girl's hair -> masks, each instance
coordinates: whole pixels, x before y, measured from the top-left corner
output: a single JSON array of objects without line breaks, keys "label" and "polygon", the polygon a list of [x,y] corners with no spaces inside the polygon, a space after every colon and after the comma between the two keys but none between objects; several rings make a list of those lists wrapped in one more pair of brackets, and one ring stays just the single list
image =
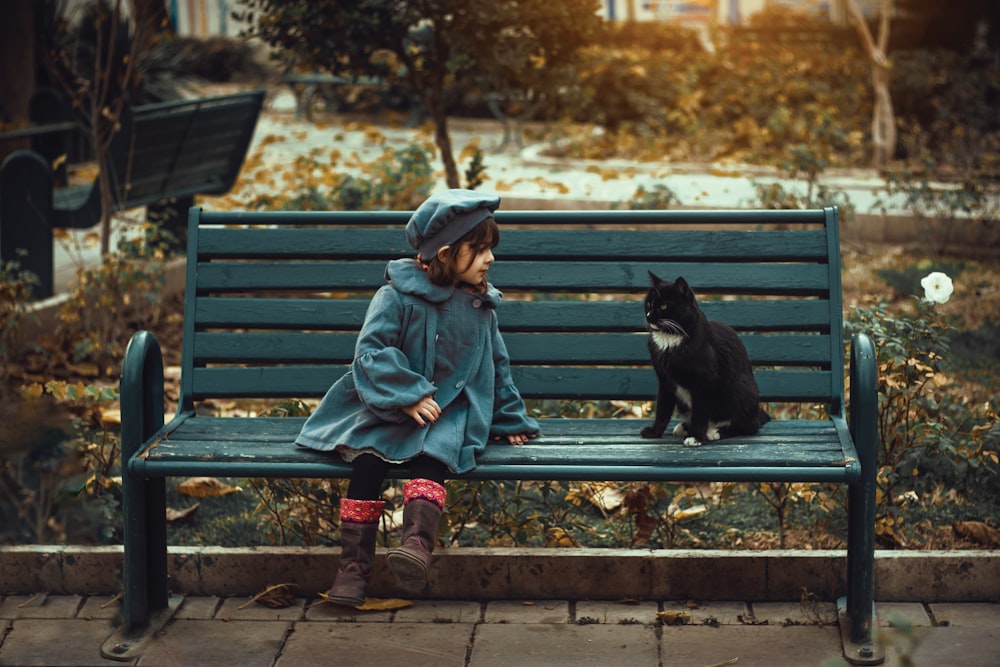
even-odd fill
[{"label": "girl's hair", "polygon": [[[468,266],[458,266],[457,261],[461,246],[466,245],[470,246],[474,254],[478,253],[488,248],[493,249],[498,245],[500,238],[499,228],[494,218],[491,216],[486,218],[480,223],[447,248],[443,254],[443,260],[438,254],[428,260],[420,258],[428,273],[430,279],[434,284],[445,286],[454,284],[458,274],[467,269]],[[483,279],[478,285],[472,285],[479,293],[485,293],[487,289],[487,279],[485,275]],[[474,259],[469,258],[469,267]]]}]

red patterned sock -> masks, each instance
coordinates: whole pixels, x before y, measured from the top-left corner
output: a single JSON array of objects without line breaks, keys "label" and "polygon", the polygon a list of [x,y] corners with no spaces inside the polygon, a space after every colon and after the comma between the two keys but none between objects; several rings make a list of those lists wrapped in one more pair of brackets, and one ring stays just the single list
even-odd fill
[{"label": "red patterned sock", "polygon": [[404,500],[404,505],[409,503],[414,500],[421,499],[432,503],[443,509],[446,501],[446,491],[445,487],[431,480],[419,478],[407,481],[403,484]]},{"label": "red patterned sock", "polygon": [[340,502],[340,514],[342,522],[353,523],[377,523],[381,517],[385,502],[380,500],[357,500],[349,498],[342,498]]}]

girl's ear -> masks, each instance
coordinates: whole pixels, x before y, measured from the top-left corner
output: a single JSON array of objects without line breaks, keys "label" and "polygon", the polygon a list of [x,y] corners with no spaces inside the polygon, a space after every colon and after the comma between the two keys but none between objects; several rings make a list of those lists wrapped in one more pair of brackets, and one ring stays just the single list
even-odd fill
[{"label": "girl's ear", "polygon": [[451,247],[450,245],[445,245],[437,251],[436,257],[443,263],[447,262],[448,255],[447,254]]}]

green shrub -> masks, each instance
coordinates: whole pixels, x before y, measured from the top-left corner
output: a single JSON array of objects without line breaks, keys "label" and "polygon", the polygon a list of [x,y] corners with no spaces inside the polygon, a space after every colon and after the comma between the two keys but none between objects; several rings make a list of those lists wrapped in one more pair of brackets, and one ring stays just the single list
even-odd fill
[{"label": "green shrub", "polygon": [[947,301],[951,293],[951,280],[943,274],[931,273],[923,279],[925,297],[913,299],[912,310],[893,314],[885,300],[873,306],[855,308],[845,326],[845,339],[859,330],[870,334],[876,344],[879,369],[878,400],[878,428],[880,447],[878,455],[876,532],[885,544],[908,546],[914,538],[914,527],[905,525],[905,509],[922,501],[916,490],[921,476],[935,470],[938,480],[944,475],[953,480],[961,479],[970,469],[982,470],[986,475],[996,475],[998,468],[996,417],[990,405],[974,406],[951,392],[947,368],[951,324],[936,308],[936,304]]}]

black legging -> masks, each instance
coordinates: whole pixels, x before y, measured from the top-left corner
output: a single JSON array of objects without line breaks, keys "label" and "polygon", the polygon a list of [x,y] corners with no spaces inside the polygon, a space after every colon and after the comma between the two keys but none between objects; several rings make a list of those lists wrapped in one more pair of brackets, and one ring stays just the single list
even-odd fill
[{"label": "black legging", "polygon": [[[352,463],[353,468],[347,493],[348,498],[356,500],[377,500],[381,497],[383,484],[391,464],[372,454],[366,453],[358,456]],[[422,454],[409,462],[412,479],[428,479],[443,485],[447,468],[442,462]]]}]

